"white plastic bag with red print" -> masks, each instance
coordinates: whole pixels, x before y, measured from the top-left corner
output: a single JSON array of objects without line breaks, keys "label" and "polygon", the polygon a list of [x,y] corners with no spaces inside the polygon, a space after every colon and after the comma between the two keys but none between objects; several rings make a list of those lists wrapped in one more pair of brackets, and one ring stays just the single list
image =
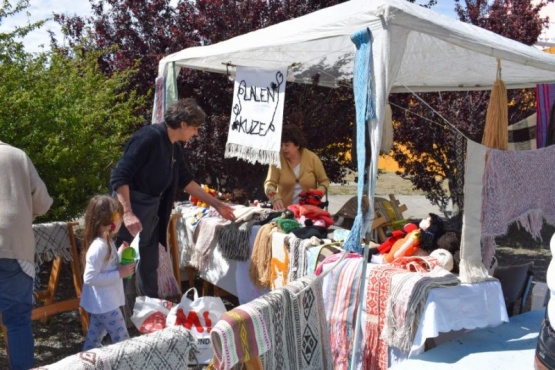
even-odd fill
[{"label": "white plastic bag with red print", "polygon": [[[206,364],[210,362],[214,354],[210,333],[212,329],[223,313],[227,311],[223,302],[220,297],[198,297],[197,289],[191,288],[184,294],[180,303],[172,308],[167,317],[166,326],[181,325],[190,331],[197,340],[197,348],[198,352],[197,357],[199,364]],[[194,294],[194,300],[190,300],[187,296],[191,290]]]},{"label": "white plastic bag with red print", "polygon": [[131,320],[140,333],[150,333],[165,328],[166,324],[166,318],[169,313],[171,308],[177,304],[166,300],[144,296],[138,296],[136,299]]}]

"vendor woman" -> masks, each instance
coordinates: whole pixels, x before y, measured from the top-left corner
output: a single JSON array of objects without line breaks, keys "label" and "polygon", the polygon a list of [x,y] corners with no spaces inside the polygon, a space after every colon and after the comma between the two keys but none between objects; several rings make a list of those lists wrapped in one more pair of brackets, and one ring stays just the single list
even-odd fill
[{"label": "vendor woman", "polygon": [[299,194],[311,190],[319,190],[322,194],[326,193],[329,186],[329,180],[327,176],[321,160],[316,154],[306,148],[306,140],[302,132],[299,127],[293,124],[288,124],[283,127],[282,134],[280,159],[281,163],[281,170],[274,165],[270,165],[264,185],[265,192],[272,204],[274,210],[281,210],[292,204],[298,204],[300,198]]}]

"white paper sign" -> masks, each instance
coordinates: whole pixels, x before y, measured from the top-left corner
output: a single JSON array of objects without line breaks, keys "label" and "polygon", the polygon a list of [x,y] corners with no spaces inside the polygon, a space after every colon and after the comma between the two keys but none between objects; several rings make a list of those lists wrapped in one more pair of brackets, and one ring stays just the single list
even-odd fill
[{"label": "white paper sign", "polygon": [[287,67],[272,69],[264,69],[238,66],[236,72],[232,110],[229,130],[225,153],[226,158],[233,157],[243,159],[251,163],[273,164],[280,167],[280,154],[283,113]]}]

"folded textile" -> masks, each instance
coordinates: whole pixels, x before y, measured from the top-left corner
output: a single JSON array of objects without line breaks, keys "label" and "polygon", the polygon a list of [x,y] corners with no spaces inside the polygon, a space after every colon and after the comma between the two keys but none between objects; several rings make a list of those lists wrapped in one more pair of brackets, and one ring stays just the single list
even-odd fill
[{"label": "folded textile", "polygon": [[386,315],[386,319],[382,334],[389,346],[393,346],[399,348],[403,353],[408,354],[415,337],[430,289],[434,288],[456,286],[460,284],[459,279],[453,274],[438,265],[430,273],[408,272],[405,274],[397,274],[392,277],[390,292],[387,304]]},{"label": "folded textile", "polygon": [[258,220],[253,219],[243,222],[239,222],[237,221],[224,226],[220,230],[218,238],[218,246],[224,257],[232,260],[245,261],[249,258],[249,238],[252,227]]},{"label": "folded textile", "polygon": [[240,362],[245,362],[257,357],[269,350],[271,347],[271,341],[267,331],[267,325],[261,313],[251,305],[242,305],[231,310],[223,314],[211,331],[211,336],[215,354],[214,361],[214,365],[216,369],[226,370],[231,368]]},{"label": "folded textile", "polygon": [[194,251],[192,261],[193,266],[199,270],[202,270],[207,261],[206,259],[216,246],[218,241],[218,235],[221,228],[231,222],[220,217],[206,217],[201,219],[195,230],[193,237],[195,245],[194,246]]}]

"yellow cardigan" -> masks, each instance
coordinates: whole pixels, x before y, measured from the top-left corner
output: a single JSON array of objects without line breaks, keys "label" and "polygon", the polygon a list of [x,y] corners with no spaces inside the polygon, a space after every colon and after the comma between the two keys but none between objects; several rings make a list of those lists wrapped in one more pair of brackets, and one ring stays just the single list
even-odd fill
[{"label": "yellow cardigan", "polygon": [[[280,154],[281,170],[274,165],[270,165],[264,185],[265,192],[272,203],[282,198],[285,208],[293,203],[294,189],[297,179],[288,161]],[[317,189],[325,193],[330,183],[320,158],[313,152],[305,148],[301,150],[300,172],[298,180],[303,192],[312,189]]]}]

